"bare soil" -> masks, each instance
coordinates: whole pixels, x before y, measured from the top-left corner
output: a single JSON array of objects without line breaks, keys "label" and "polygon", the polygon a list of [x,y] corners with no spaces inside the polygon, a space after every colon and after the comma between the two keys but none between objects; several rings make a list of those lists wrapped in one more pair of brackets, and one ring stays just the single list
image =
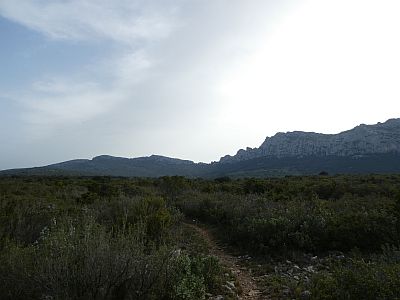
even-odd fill
[{"label": "bare soil", "polygon": [[220,244],[211,231],[203,226],[197,224],[191,223],[187,223],[190,227],[201,235],[207,243],[209,247],[210,254],[217,257],[223,265],[231,271],[235,276],[240,286],[239,290],[243,292],[239,295],[239,299],[247,300],[251,300],[266,299],[265,296],[263,297],[261,292],[257,285],[256,279],[252,275],[250,270],[244,266],[241,260],[237,257],[227,252],[227,250],[223,247]]}]

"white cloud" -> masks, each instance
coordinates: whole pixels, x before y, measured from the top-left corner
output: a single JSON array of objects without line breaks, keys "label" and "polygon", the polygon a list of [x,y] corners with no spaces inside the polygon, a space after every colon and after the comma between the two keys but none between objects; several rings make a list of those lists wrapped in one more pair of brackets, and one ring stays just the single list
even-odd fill
[{"label": "white cloud", "polygon": [[23,106],[23,118],[27,125],[29,136],[36,138],[48,137],[64,126],[76,126],[110,112],[121,103],[134,100],[134,91],[137,86],[146,79],[153,65],[153,58],[149,57],[147,49],[150,45],[167,37],[176,25],[174,16],[178,7],[170,1],[165,1],[161,4],[156,5],[156,1],[130,0],[109,1],[105,0],[56,0],[52,1],[36,0],[22,0],[17,2],[12,0],[5,0],[0,2],[0,15],[56,40],[87,41],[103,40],[114,42],[113,52],[91,64],[83,65],[76,74],[43,74],[39,80],[35,79],[30,87],[25,87],[13,97]]},{"label": "white cloud", "polygon": [[[100,152],[118,155],[134,156],[156,153],[207,161],[213,160],[240,147],[259,145],[267,135],[286,130],[308,130],[330,132],[349,128],[355,124],[382,121],[400,111],[398,87],[400,63],[399,59],[400,45],[396,37],[400,35],[399,4],[394,0],[375,1],[347,0],[330,1],[310,0],[300,1],[232,0],[0,0],[0,15],[19,23],[50,38],[50,44],[76,46],[70,57],[79,57],[79,46],[100,47],[107,45],[107,50],[82,66],[76,73],[66,72],[43,73],[38,78],[32,78],[33,84],[21,86],[21,92],[13,98],[21,99],[28,136],[43,137],[43,141],[37,140],[38,157],[42,154],[41,142],[57,140],[57,157],[91,156]],[[66,152],[81,142],[76,152]]]},{"label": "white cloud", "polygon": [[34,30],[41,32],[54,39],[91,40],[98,38],[113,40],[117,42],[130,44],[134,43],[139,39],[157,39],[167,37],[175,25],[172,21],[177,8],[169,1],[165,1],[163,5],[154,5],[155,1],[133,0],[51,0],[1,0],[0,5],[0,14],[9,19],[22,24]]},{"label": "white cloud", "polygon": [[[19,135],[22,145],[19,158],[26,162],[23,148],[36,149],[30,152],[29,160],[39,162],[61,160],[77,157],[87,157],[102,153],[131,156],[144,155],[156,153],[202,160],[217,159],[218,155],[231,146],[221,138],[221,130],[214,127],[219,100],[215,92],[215,82],[231,58],[240,56],[241,48],[236,48],[252,26],[258,24],[269,13],[260,11],[269,7],[264,0],[253,1],[251,5],[238,0],[199,1],[173,0],[71,0],[67,1],[55,0],[0,0],[0,15],[51,38],[50,43],[62,47],[65,42],[72,41],[76,51],[70,57],[79,56],[79,47],[83,42],[92,47],[100,47],[106,43],[111,46],[107,54],[83,65],[78,72],[43,73],[39,80],[35,77],[31,86],[21,86],[21,91],[14,96],[22,105],[24,128]],[[252,17],[253,5],[260,7],[256,23]],[[214,147],[200,148],[211,140],[216,141]]]},{"label": "white cloud", "polygon": [[[24,119],[28,126],[31,138],[40,138],[49,136],[64,126],[77,126],[108,113],[119,106],[123,106],[134,100],[134,91],[145,79],[152,66],[150,62],[142,51],[125,54],[93,67],[89,74],[80,74],[76,78],[58,77],[46,77],[33,83],[31,88],[26,90],[17,97],[24,108]],[[91,79],[89,76],[98,72],[109,77],[109,83],[95,77]]]},{"label": "white cloud", "polygon": [[328,1],[310,0],[304,2],[277,22],[273,31],[260,35],[256,47],[229,68],[220,83],[220,95],[227,110],[221,117],[221,126],[237,128],[245,145],[255,145],[261,141],[257,136],[271,135],[278,131],[295,130],[302,130],[332,133],[348,129],[360,123],[374,123],[398,116],[400,109],[400,92],[398,88],[400,63],[400,41],[396,37],[400,36],[400,2],[392,0],[377,1],[351,0]]},{"label": "white cloud", "polygon": [[55,82],[53,79],[53,82],[36,82],[31,93],[22,100],[25,106],[27,120],[30,125],[40,125],[49,126],[49,129],[54,129],[58,125],[66,123],[72,124],[89,120],[93,117],[105,112],[118,100],[113,93],[108,92],[95,84],[84,83],[86,84],[62,81]]}]

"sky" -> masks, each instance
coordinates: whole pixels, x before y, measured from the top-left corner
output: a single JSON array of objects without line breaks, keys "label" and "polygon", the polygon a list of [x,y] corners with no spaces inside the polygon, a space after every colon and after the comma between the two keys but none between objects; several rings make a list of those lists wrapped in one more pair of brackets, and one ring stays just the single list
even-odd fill
[{"label": "sky", "polygon": [[400,116],[400,1],[394,0],[127,0],[0,0],[0,169],[37,166],[78,158],[89,158],[104,154],[127,157],[136,157],[156,154],[204,162],[217,161],[220,157],[246,147],[258,147],[266,137],[276,133],[297,130],[336,134],[362,123],[372,124]]}]

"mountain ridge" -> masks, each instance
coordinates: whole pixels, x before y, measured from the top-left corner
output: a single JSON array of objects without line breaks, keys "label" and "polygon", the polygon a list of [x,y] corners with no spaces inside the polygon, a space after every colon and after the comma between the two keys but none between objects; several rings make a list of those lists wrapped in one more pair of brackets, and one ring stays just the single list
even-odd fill
[{"label": "mountain ridge", "polygon": [[233,156],[227,155],[220,159],[220,163],[229,163],[261,157],[268,156],[280,157],[307,156],[348,156],[395,152],[400,154],[400,119],[389,119],[387,122],[370,125],[361,124],[352,129],[335,134],[326,134],[311,132],[298,131],[286,132],[287,133],[279,132],[271,137],[267,137],[260,147],[241,149]]},{"label": "mountain ridge", "polygon": [[175,175],[193,177],[212,177],[227,176],[238,177],[253,176],[258,177],[311,174],[315,174],[321,171],[327,171],[334,174],[339,173],[400,173],[400,119],[390,119],[385,122],[372,125],[361,124],[352,129],[335,134],[326,134],[311,132],[295,131],[283,133],[279,132],[271,137],[267,137],[260,147],[241,149],[233,156],[228,155],[221,158],[218,162],[206,163],[196,163],[192,161],[158,155],[130,158],[102,155],[89,159],[77,159],[35,168],[15,169],[0,171],[0,175],[61,175],[149,177],[171,176]]}]

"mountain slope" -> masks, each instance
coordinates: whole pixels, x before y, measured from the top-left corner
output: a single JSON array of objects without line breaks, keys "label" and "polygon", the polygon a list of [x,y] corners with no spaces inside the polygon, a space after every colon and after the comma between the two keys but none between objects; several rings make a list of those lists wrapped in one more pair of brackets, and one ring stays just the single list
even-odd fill
[{"label": "mountain slope", "polygon": [[351,130],[335,134],[325,134],[295,131],[296,132],[278,133],[272,137],[267,137],[259,148],[240,150],[233,156],[226,155],[218,162],[207,164],[154,155],[149,157],[131,158],[114,157],[105,155],[96,157],[90,160],[86,159],[74,160],[37,168],[0,171],[0,175],[62,175],[105,176],[148,177],[171,176],[176,175],[192,177],[217,177],[224,176],[239,177],[252,176],[256,177],[313,174],[325,171],[331,174],[344,173],[400,173],[400,119],[391,119],[386,122],[373,125],[360,125]]},{"label": "mountain slope", "polygon": [[220,159],[220,163],[231,163],[255,158],[268,156],[277,157],[298,157],[315,156],[319,157],[330,156],[349,156],[373,154],[400,153],[400,119],[391,119],[384,123],[379,123],[375,125],[360,125],[351,130],[346,131],[338,134],[323,134],[311,132],[302,132],[298,131],[283,133],[278,133],[272,137],[267,137],[263,144],[258,148],[253,149],[248,147],[246,150],[241,149],[235,156],[226,156]]},{"label": "mountain slope", "polygon": [[9,170],[0,172],[0,174],[7,175],[62,175],[106,176],[143,177],[153,177],[179,175],[192,177],[201,176],[202,164],[196,164],[192,161],[176,159],[161,156],[153,155],[149,157],[131,158],[126,158],[103,155],[94,158],[90,160],[86,159],[73,160],[47,166],[36,168]]}]

